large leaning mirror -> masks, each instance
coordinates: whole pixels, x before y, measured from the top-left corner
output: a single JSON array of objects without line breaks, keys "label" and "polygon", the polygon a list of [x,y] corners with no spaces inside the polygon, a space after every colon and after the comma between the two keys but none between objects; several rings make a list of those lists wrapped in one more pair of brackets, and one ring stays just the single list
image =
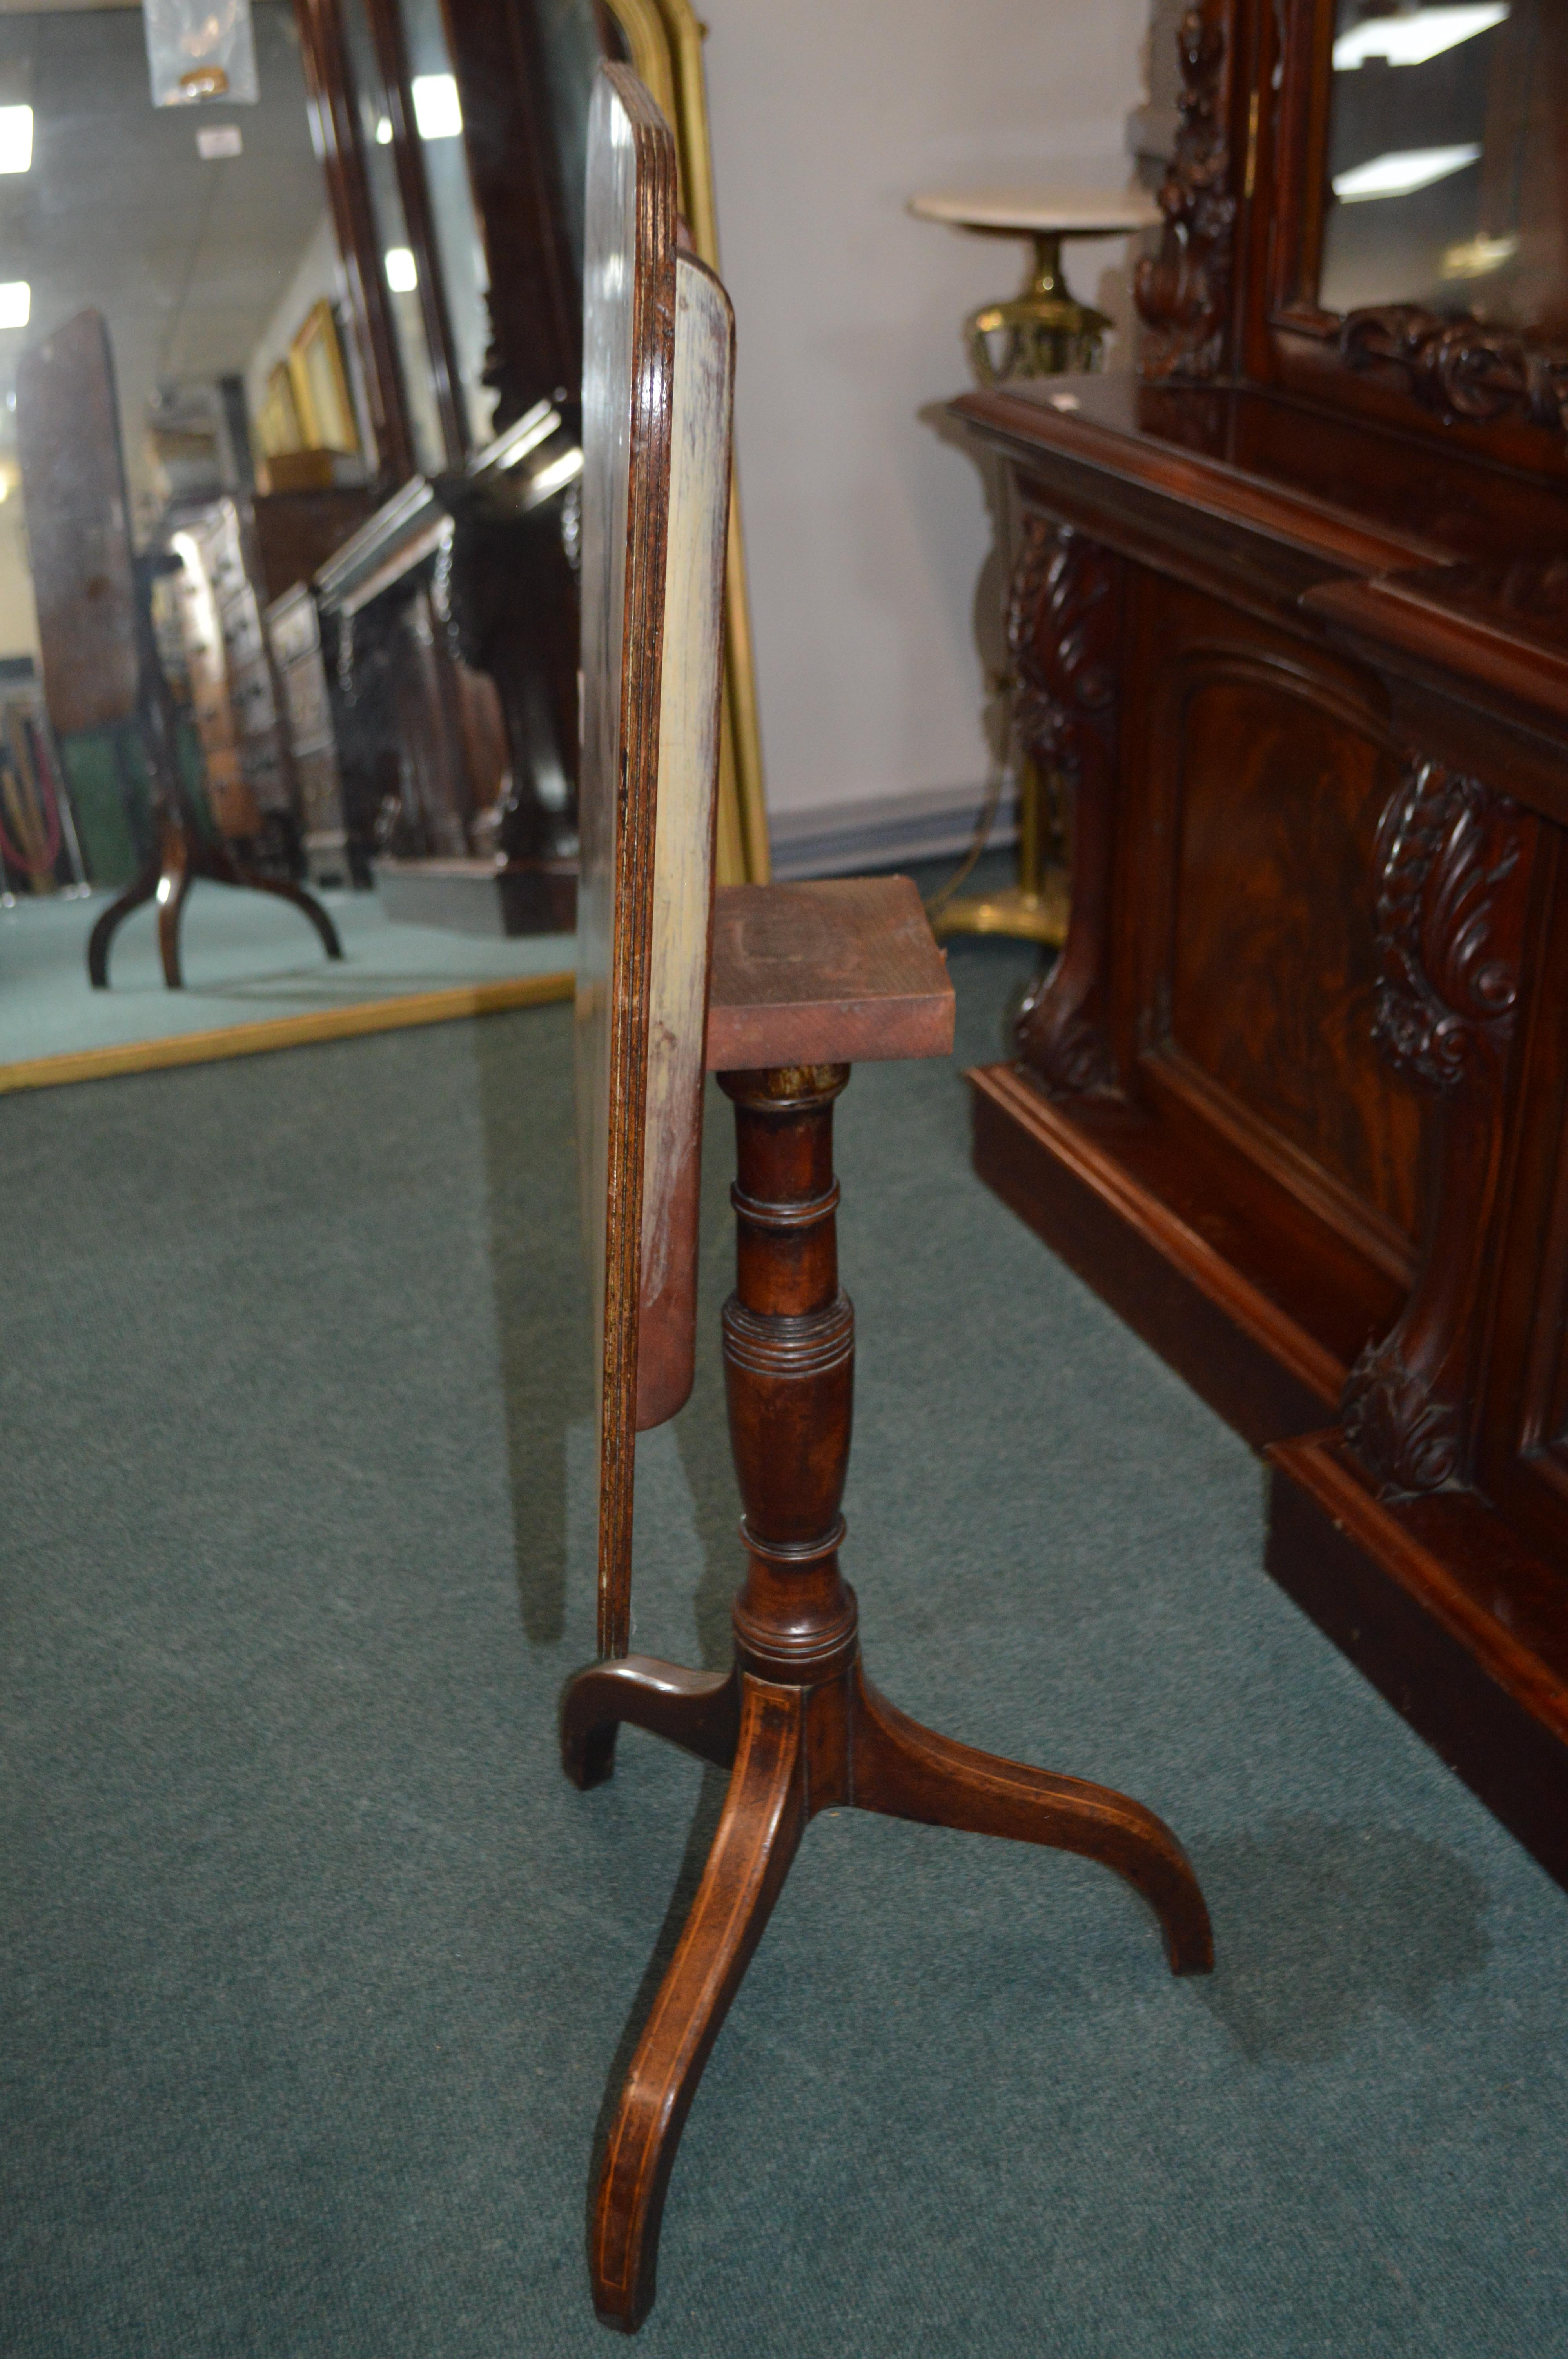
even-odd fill
[{"label": "large leaning mirror", "polygon": [[[199,83],[186,103],[157,103],[141,7],[72,4],[0,16],[0,1090],[567,995],[574,960],[578,437],[582,136],[593,70],[606,49],[634,58],[670,111],[683,163],[682,201],[700,252],[716,250],[697,23],[679,0],[250,0],[254,83]],[[719,863],[732,878],[765,874],[767,852],[735,527]]]}]

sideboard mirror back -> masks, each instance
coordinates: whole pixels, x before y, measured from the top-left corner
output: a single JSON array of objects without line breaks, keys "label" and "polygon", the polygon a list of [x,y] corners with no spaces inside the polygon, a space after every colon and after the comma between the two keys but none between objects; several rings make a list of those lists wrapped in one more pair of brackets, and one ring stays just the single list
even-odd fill
[{"label": "sideboard mirror back", "polygon": [[1201,0],[1181,20],[1181,128],[1161,199],[1169,223],[1161,253],[1142,266],[1138,295],[1147,330],[1142,373],[1158,380],[1249,379],[1327,405],[1369,423],[1407,429],[1535,474],[1568,474],[1568,16],[1556,0],[1431,0],[1394,12],[1371,0]]}]

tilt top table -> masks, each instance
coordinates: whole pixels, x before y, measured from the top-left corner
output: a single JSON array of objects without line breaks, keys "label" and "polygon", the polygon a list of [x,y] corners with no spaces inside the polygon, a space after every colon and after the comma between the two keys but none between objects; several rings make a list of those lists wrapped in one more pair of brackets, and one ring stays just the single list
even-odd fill
[{"label": "tilt top table", "polygon": [[[852,1403],[854,1311],[838,1281],[831,1122],[854,1059],[945,1055],[953,1041],[952,991],[912,883],[896,877],[720,890],[711,886],[732,369],[730,307],[715,276],[676,243],[673,139],[647,92],[626,68],[609,66],[596,85],[589,139],[585,372],[583,859],[578,1006],[579,1143],[600,1328],[600,1628],[601,1658],[568,1683],[561,1713],[564,1767],[580,1788],[611,1775],[617,1727],[630,1722],[729,1770],[729,1792],[697,1897],[629,2068],[603,2147],[589,2240],[593,2303],[605,2324],[633,2332],[654,2302],[659,2216],[679,2136],[705,2063],[812,1816],[843,1806],[1068,1849],[1102,1861],[1139,1888],[1159,1919],[1173,1972],[1205,1971],[1213,1962],[1209,1918],[1178,1842],[1152,1812],[1108,1789],[992,1757],[922,1728],[877,1694],[860,1665],[857,1603],[838,1567]],[[745,1577],[734,1607],[735,1659],[716,1674],[627,1655],[635,1434],[673,1416],[689,1394],[695,1345],[697,1216],[705,1065],[735,1105],[737,1284],[722,1313],[729,1421],[744,1514]]]}]

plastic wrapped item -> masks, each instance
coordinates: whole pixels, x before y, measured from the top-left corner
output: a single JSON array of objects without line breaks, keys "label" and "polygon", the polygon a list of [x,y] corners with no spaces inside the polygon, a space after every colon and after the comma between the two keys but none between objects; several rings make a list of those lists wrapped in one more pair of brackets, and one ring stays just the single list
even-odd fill
[{"label": "plastic wrapped item", "polygon": [[250,0],[144,0],[152,101],[158,107],[215,101],[229,103],[256,103],[258,88]]}]

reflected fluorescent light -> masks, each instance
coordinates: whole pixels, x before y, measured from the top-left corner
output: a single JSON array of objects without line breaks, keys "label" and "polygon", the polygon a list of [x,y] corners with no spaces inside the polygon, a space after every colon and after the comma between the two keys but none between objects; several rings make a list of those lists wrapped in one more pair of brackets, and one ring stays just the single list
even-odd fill
[{"label": "reflected fluorescent light", "polygon": [[1334,176],[1334,195],[1346,203],[1403,196],[1423,189],[1477,162],[1482,151],[1477,143],[1447,147],[1389,152]]},{"label": "reflected fluorescent light", "polygon": [[416,289],[418,283],[416,266],[413,252],[408,247],[397,247],[385,251],[384,261],[386,281],[392,291],[401,293],[411,292]]},{"label": "reflected fluorescent light", "polygon": [[238,125],[221,125],[200,127],[196,134],[196,143],[199,155],[203,160],[217,160],[239,156],[243,151],[243,136]]},{"label": "reflected fluorescent light", "polygon": [[30,315],[30,284],[25,281],[0,283],[0,330],[27,326]]},{"label": "reflected fluorescent light", "polygon": [[428,141],[460,136],[463,125],[456,81],[451,73],[414,76],[410,86],[417,131],[421,139]]},{"label": "reflected fluorescent light", "polygon": [[1473,5],[1419,8],[1410,13],[1372,18],[1358,24],[1335,39],[1332,62],[1336,71],[1356,70],[1369,57],[1384,58],[1390,66],[1419,65],[1504,21],[1510,11],[1507,0],[1473,0]]},{"label": "reflected fluorescent light", "polygon": [[374,133],[375,143],[384,146],[391,144],[393,139],[393,128],[389,117],[383,115],[377,121]]},{"label": "reflected fluorescent light", "polygon": [[29,169],[32,157],[34,115],[30,104],[0,105],[0,173],[25,173]]}]

